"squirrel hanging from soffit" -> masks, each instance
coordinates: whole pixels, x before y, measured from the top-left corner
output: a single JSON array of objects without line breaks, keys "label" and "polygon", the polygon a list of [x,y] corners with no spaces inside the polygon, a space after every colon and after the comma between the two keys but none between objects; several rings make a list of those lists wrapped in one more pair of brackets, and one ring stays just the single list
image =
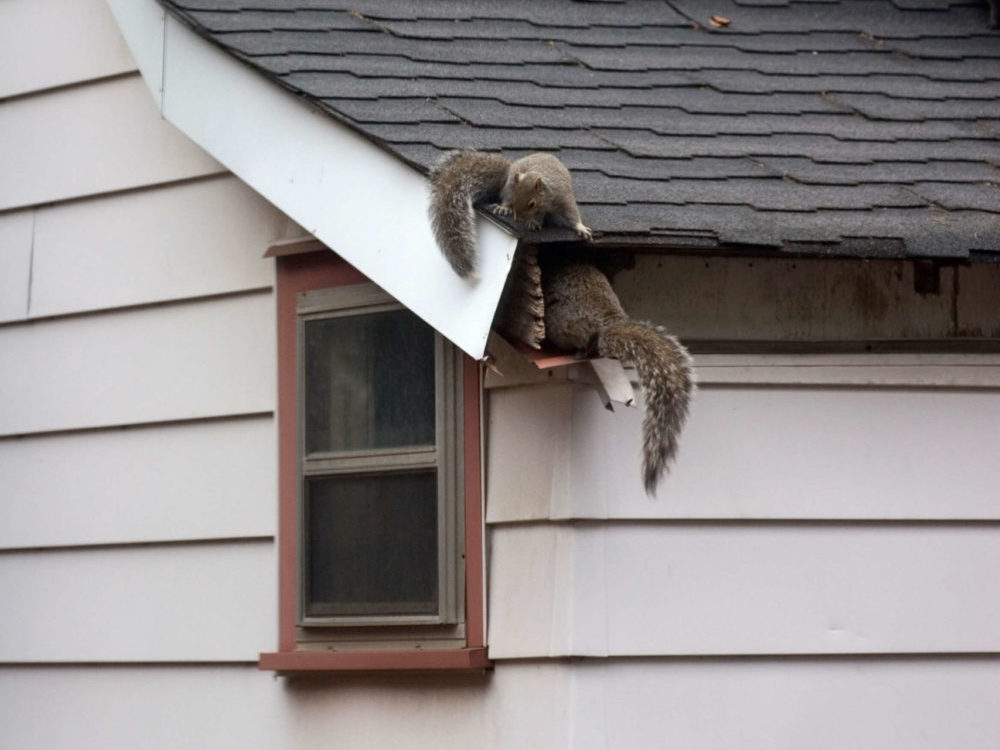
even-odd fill
[{"label": "squirrel hanging from soffit", "polygon": [[[653,495],[660,477],[674,458],[695,385],[691,359],[685,348],[661,327],[628,318],[604,273],[588,263],[571,263],[543,276],[546,338],[557,348],[617,359],[637,369],[645,403],[643,422],[643,481],[648,494]],[[592,231],[581,222],[568,169],[553,155],[541,153],[529,155],[513,162],[494,154],[465,150],[447,152],[431,171],[431,224],[439,246],[457,274],[467,279],[476,273],[474,206],[482,204],[498,216],[510,215],[535,230],[547,219],[552,223],[573,228],[582,239],[591,239]]]},{"label": "squirrel hanging from soffit", "polygon": [[645,404],[643,420],[643,481],[648,495],[654,495],[658,481],[676,454],[679,436],[686,420],[695,383],[692,361],[684,346],[660,326],[631,319],[623,309],[606,276],[595,266],[584,263],[573,263],[557,270],[544,280],[545,318],[546,338],[560,349],[574,349],[585,354],[617,359],[637,370]]}]

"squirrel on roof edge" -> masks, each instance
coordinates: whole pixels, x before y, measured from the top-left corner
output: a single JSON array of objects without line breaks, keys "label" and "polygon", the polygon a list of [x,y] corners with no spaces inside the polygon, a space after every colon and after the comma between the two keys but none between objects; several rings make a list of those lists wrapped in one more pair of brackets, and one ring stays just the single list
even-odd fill
[{"label": "squirrel on roof edge", "polygon": [[555,156],[545,153],[534,153],[511,162],[500,155],[470,150],[456,150],[445,153],[431,170],[431,200],[429,210],[432,226],[438,245],[457,274],[464,279],[476,279],[478,267],[475,246],[474,206],[483,203],[495,215],[504,217],[512,215],[530,230],[539,229],[547,217],[552,224],[571,228],[583,239],[590,240],[593,232],[581,222],[569,171]]},{"label": "squirrel on roof edge", "polygon": [[[659,326],[629,318],[606,277],[595,265],[573,261],[543,276],[545,336],[555,347],[615,359],[636,367],[645,400],[643,423],[643,480],[647,493],[652,497],[660,478],[676,455],[679,436],[686,419],[695,382],[691,358],[681,343]],[[431,171],[431,199],[429,211],[436,240],[448,261],[461,278],[474,278],[477,270],[474,205],[483,204],[497,216],[511,215],[530,229],[538,229],[544,220],[574,229],[581,238],[591,239],[591,230],[581,222],[568,169],[554,156],[539,152],[512,162],[498,155],[459,149],[445,154]]]}]

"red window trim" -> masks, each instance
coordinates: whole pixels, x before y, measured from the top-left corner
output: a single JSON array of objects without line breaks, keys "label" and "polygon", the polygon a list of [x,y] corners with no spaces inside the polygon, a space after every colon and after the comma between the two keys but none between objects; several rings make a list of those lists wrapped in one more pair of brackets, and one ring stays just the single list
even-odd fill
[{"label": "red window trim", "polygon": [[306,651],[269,653],[260,654],[259,669],[288,673],[301,672],[410,670],[429,671],[473,669],[478,670],[492,667],[485,647],[460,649],[422,650],[345,651],[338,652],[322,651],[310,652]]},{"label": "red window trim", "polygon": [[466,646],[459,649],[432,649],[352,651],[298,651],[296,638],[297,546],[297,362],[296,358],[297,294],[302,291],[370,282],[365,276],[330,251],[324,251],[277,257],[278,453],[278,481],[279,503],[278,533],[279,639],[277,652],[260,654],[259,669],[286,672],[397,670],[483,669],[490,666],[485,643],[483,540],[480,392],[480,372],[478,363],[463,354],[465,535],[465,590]]}]

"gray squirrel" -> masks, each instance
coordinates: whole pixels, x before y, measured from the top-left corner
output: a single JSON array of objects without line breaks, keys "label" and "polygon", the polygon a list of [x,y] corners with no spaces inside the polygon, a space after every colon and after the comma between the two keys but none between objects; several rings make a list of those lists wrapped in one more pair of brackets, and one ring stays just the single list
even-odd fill
[{"label": "gray squirrel", "polygon": [[[643,421],[643,479],[647,493],[653,495],[660,477],[676,454],[679,435],[685,422],[695,382],[691,359],[683,345],[658,326],[628,318],[606,276],[595,266],[582,262],[556,263],[555,269],[542,273],[545,337],[557,348],[617,359],[636,367],[646,403]],[[511,215],[530,229],[538,229],[547,218],[553,223],[574,229],[580,237],[590,240],[592,231],[582,223],[567,168],[554,155],[535,153],[512,162],[495,154],[467,150],[447,151],[431,171],[431,199],[429,211],[436,240],[448,261],[461,278],[474,277],[477,268],[474,207],[481,204],[498,216]]]},{"label": "gray squirrel", "polygon": [[633,320],[624,311],[607,278],[597,267],[584,263],[572,263],[547,274],[543,280],[546,337],[557,347],[621,360],[623,364],[635,366],[644,395],[645,411],[643,418],[643,479],[647,494],[653,495],[660,477],[676,454],[679,436],[686,419],[695,383],[692,361],[686,349],[661,327],[646,322]]},{"label": "gray squirrel", "polygon": [[431,170],[431,200],[429,210],[433,232],[440,248],[458,275],[463,278],[475,278],[478,267],[475,246],[475,225],[474,206],[483,204],[497,216],[512,216],[531,230],[539,229],[547,217],[551,223],[571,228],[582,238],[589,240],[592,236],[591,230],[582,223],[574,194],[569,170],[554,156],[546,153],[534,153],[512,162],[499,155],[470,150],[456,150],[445,153]]}]

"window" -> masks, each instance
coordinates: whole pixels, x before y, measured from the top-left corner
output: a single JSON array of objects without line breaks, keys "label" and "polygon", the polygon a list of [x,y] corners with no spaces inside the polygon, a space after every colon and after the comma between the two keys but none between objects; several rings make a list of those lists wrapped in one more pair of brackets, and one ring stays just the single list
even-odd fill
[{"label": "window", "polygon": [[478,366],[408,310],[328,251],[278,258],[280,555],[279,652],[261,655],[261,668],[281,670],[409,668],[480,668],[487,665],[483,638],[483,591]]},{"label": "window", "polygon": [[453,347],[431,328],[376,287],[368,284],[298,294],[300,453],[300,626],[456,623],[461,596],[462,512],[455,498],[461,474],[461,425],[454,420],[461,389],[460,361]]}]

